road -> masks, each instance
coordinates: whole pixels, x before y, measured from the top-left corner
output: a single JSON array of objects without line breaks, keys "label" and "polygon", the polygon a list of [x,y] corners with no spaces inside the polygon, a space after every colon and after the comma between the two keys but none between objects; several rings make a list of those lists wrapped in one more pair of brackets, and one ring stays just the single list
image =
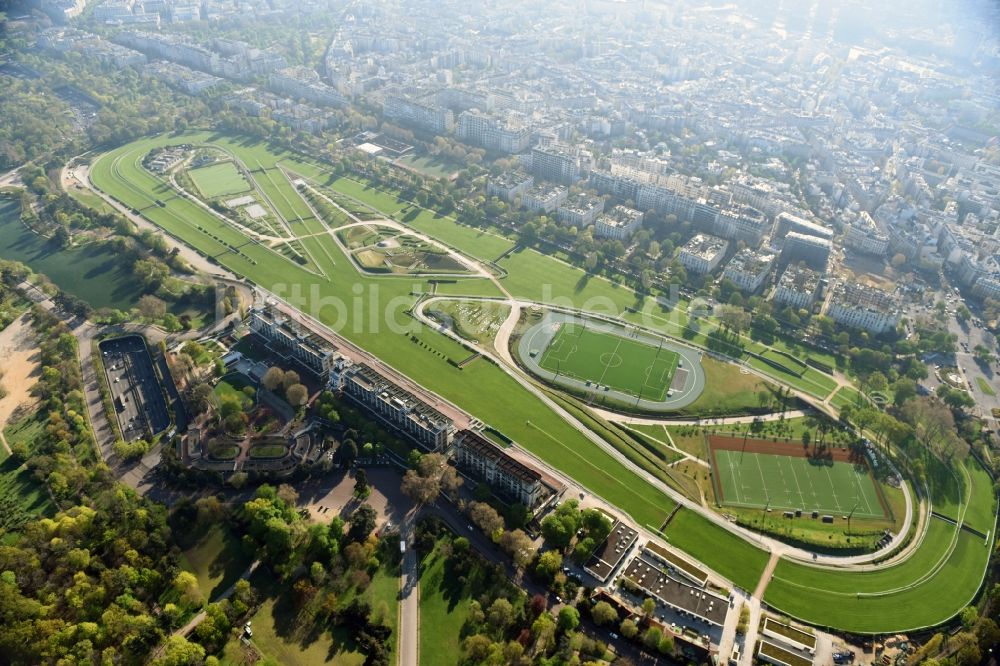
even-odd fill
[{"label": "road", "polygon": [[413,517],[412,512],[404,521],[401,531],[401,537],[407,545],[402,559],[400,580],[398,653],[400,666],[417,666],[419,662],[419,575],[417,558],[412,544],[413,530]]}]

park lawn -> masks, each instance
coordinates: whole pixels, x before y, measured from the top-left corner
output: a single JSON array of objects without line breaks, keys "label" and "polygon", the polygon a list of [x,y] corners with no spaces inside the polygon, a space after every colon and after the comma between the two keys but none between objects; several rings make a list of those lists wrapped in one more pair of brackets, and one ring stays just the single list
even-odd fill
[{"label": "park lawn", "polygon": [[839,410],[848,405],[855,407],[864,405],[863,399],[863,394],[855,388],[848,386],[843,386],[833,396],[830,401],[833,406]]},{"label": "park lawn", "polygon": [[251,559],[244,552],[240,538],[224,523],[217,523],[193,535],[179,535],[182,541],[183,550],[179,558],[179,563],[181,568],[192,573],[197,577],[199,587],[206,601],[214,600],[226,589],[237,581],[245,569],[249,566]]},{"label": "park lawn", "polygon": [[106,307],[128,310],[135,306],[142,293],[141,286],[132,274],[129,265],[120,261],[118,255],[111,249],[91,243],[80,248],[66,249],[30,231],[20,223],[20,201],[0,198],[0,258],[22,262],[38,273],[44,274],[61,289],[87,302],[96,309]]},{"label": "park lawn", "polygon": [[231,373],[220,379],[213,390],[219,401],[232,400],[239,402],[239,403],[245,411],[252,406],[253,400],[243,392],[244,387],[252,386],[251,381],[244,375],[237,373]]},{"label": "park lawn", "polygon": [[396,160],[396,162],[403,165],[408,168],[428,176],[436,178],[446,178],[463,168],[463,165],[447,160],[445,160],[438,156],[409,154]]},{"label": "park lawn", "polygon": [[996,396],[996,392],[985,379],[981,376],[977,376],[976,379],[977,384],[983,393],[989,396]]},{"label": "park lawn", "polygon": [[777,391],[776,387],[752,372],[743,372],[739,366],[703,355],[701,361],[705,376],[705,386],[702,393],[693,403],[678,411],[681,413],[702,418],[706,417],[744,414],[762,409],[761,394],[766,391],[773,399]]},{"label": "park lawn", "polygon": [[939,624],[953,617],[972,601],[980,586],[989,556],[990,543],[961,530],[954,550],[938,570],[933,569],[946,552],[954,534],[954,526],[937,519],[932,519],[925,541],[909,559],[900,564],[875,572],[849,572],[819,569],[782,560],[778,565],[765,595],[765,601],[785,614],[811,624],[862,633],[895,633]]},{"label": "park lawn", "polygon": [[190,170],[187,173],[203,197],[207,199],[213,199],[217,197],[239,194],[251,190],[250,185],[231,160],[208,166]]},{"label": "park lawn", "polygon": [[584,381],[597,383],[634,396],[641,396],[647,400],[662,401],[665,397],[680,356],[671,350],[661,350],[649,344],[611,333],[589,329],[584,326],[564,323],[546,349],[539,363],[542,368]]},{"label": "park lawn", "polygon": [[449,216],[437,215],[427,209],[420,209],[417,214],[404,214],[403,219],[409,226],[438,240],[472,257],[484,262],[491,262],[514,246],[513,241],[488,231],[461,225]]},{"label": "park lawn", "polygon": [[103,214],[115,213],[115,209],[103,199],[89,190],[76,185],[73,185],[65,190],[70,196],[85,206]]},{"label": "park lawn", "polygon": [[16,541],[18,531],[24,523],[42,516],[54,515],[56,509],[42,483],[36,479],[28,467],[7,456],[6,452],[0,449],[0,502],[0,545],[8,545]]},{"label": "park lawn", "polygon": [[591,274],[556,259],[544,255],[533,249],[521,248],[497,263],[509,273],[501,281],[504,287],[515,297],[561,306],[574,307],[604,315],[619,316],[628,308],[642,309],[646,304],[646,298],[637,294],[629,287],[611,282],[603,277]]},{"label": "park lawn", "polygon": [[755,589],[769,558],[767,553],[739,536],[688,509],[680,509],[665,530],[665,536],[670,544],[679,548],[740,587],[751,592]]},{"label": "park lawn", "polygon": [[29,414],[14,423],[8,423],[3,430],[5,438],[9,446],[13,447],[18,444],[24,443],[30,446],[43,432],[46,425],[46,419],[40,410]]},{"label": "park lawn", "polygon": [[[263,655],[284,666],[313,666],[317,664],[329,664],[335,666],[361,666],[365,660],[364,655],[354,649],[354,643],[346,629],[338,627],[329,628],[318,626],[304,627],[297,619],[299,614],[291,598],[290,588],[286,588],[262,568],[255,572],[250,581],[253,588],[263,600],[258,610],[251,618],[253,633],[252,643]],[[234,635],[225,647],[221,662],[226,665],[237,666],[244,664],[243,650],[239,638]]]},{"label": "park lawn", "polygon": [[447,559],[441,551],[442,539],[420,564],[420,601],[419,605],[420,619],[420,666],[452,666],[461,662],[462,655],[461,642],[461,630],[468,616],[471,601],[490,585],[486,578],[491,574],[476,566],[468,576],[461,578],[449,575],[447,568]]}]

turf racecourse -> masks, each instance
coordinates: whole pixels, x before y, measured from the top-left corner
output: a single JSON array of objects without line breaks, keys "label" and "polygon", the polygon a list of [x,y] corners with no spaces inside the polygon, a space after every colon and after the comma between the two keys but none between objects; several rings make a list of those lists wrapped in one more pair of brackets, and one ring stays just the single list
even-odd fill
[{"label": "turf racecourse", "polygon": [[621,336],[588,328],[584,325],[564,323],[543,354],[539,365],[545,369],[573,377],[579,380],[607,386],[633,396],[643,397],[655,401],[661,401],[665,398],[680,357],[674,352]]},{"label": "turf racecourse", "polygon": [[[496,366],[485,362],[471,363],[460,370],[447,362],[466,359],[468,352],[449,338],[414,321],[406,312],[421,294],[431,291],[428,282],[411,277],[371,279],[360,275],[326,232],[325,222],[314,217],[281,169],[286,169],[353,198],[397,211],[409,205],[391,194],[330,173],[325,166],[259,141],[206,132],[192,132],[144,139],[108,152],[95,162],[90,173],[95,185],[182,241],[235,272],[287,298],[298,293],[341,304],[308,311],[341,334],[445,398],[476,415],[546,461],[628,513],[638,524],[657,527],[675,505],[673,501],[582,435]],[[200,206],[179,196],[167,183],[142,168],[141,160],[152,147],[184,143],[214,144],[236,156],[256,177],[266,178],[262,187],[283,216],[295,218],[294,227],[306,233],[301,242],[317,263],[318,273],[308,271],[276,252],[253,241]],[[935,585],[920,593],[930,583],[917,567],[902,567],[891,585],[906,584],[913,591],[908,603],[921,602],[920,613],[904,617],[891,613],[898,600],[888,595],[873,597],[871,610],[881,632],[910,628],[915,616],[924,625],[945,621],[971,599],[981,582],[988,550],[960,539],[948,558],[966,556],[970,563],[943,588]],[[743,587],[753,589],[767,555],[751,543],[706,520],[692,510],[678,513],[665,531],[670,542]],[[858,623],[843,614],[822,592],[814,593],[799,582],[817,575],[822,583],[828,572],[810,567],[782,562],[768,591],[768,600],[781,610],[823,625],[854,629]],[[527,251],[506,265],[514,279],[504,282],[516,297],[529,298],[540,288],[533,275],[564,274],[572,290],[574,273],[560,261]],[[419,211],[420,225],[470,242],[478,234],[428,211]],[[449,293],[497,294],[488,281],[470,279],[449,287]],[[625,293],[599,280],[578,288],[581,303],[596,290],[625,301]],[[791,593],[777,581],[779,572],[794,587]],[[851,580],[864,575],[840,571],[837,575]]]}]

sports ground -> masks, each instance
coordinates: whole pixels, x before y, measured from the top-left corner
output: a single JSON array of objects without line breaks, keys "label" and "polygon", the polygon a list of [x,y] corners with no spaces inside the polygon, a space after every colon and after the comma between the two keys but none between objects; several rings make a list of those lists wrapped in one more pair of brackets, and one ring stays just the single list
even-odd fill
[{"label": "sports ground", "polygon": [[866,460],[851,461],[846,450],[829,451],[822,457],[811,455],[802,445],[737,438],[710,436],[709,441],[713,468],[719,502],[728,506],[792,511],[801,509],[807,517],[812,512],[840,517],[850,514],[859,518],[883,519],[887,515]]},{"label": "sports ground", "polygon": [[673,351],[611,333],[599,331],[580,324],[563,323],[543,354],[539,364],[544,369],[583,381],[609,387],[627,394],[655,401],[662,401],[666,396],[679,361],[679,355]]},{"label": "sports ground", "polygon": [[187,172],[202,195],[208,199],[242,193],[250,190],[250,185],[232,162],[228,161],[191,170]]}]

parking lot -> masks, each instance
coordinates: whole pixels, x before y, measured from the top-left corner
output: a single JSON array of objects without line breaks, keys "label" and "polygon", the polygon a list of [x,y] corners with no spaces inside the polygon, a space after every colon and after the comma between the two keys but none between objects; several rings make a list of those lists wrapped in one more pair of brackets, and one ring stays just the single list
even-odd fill
[{"label": "parking lot", "polygon": [[148,439],[167,428],[170,421],[162,391],[153,369],[152,361],[144,340],[139,336],[131,335],[102,341],[99,346],[113,405],[123,438],[129,442],[141,439]]}]

